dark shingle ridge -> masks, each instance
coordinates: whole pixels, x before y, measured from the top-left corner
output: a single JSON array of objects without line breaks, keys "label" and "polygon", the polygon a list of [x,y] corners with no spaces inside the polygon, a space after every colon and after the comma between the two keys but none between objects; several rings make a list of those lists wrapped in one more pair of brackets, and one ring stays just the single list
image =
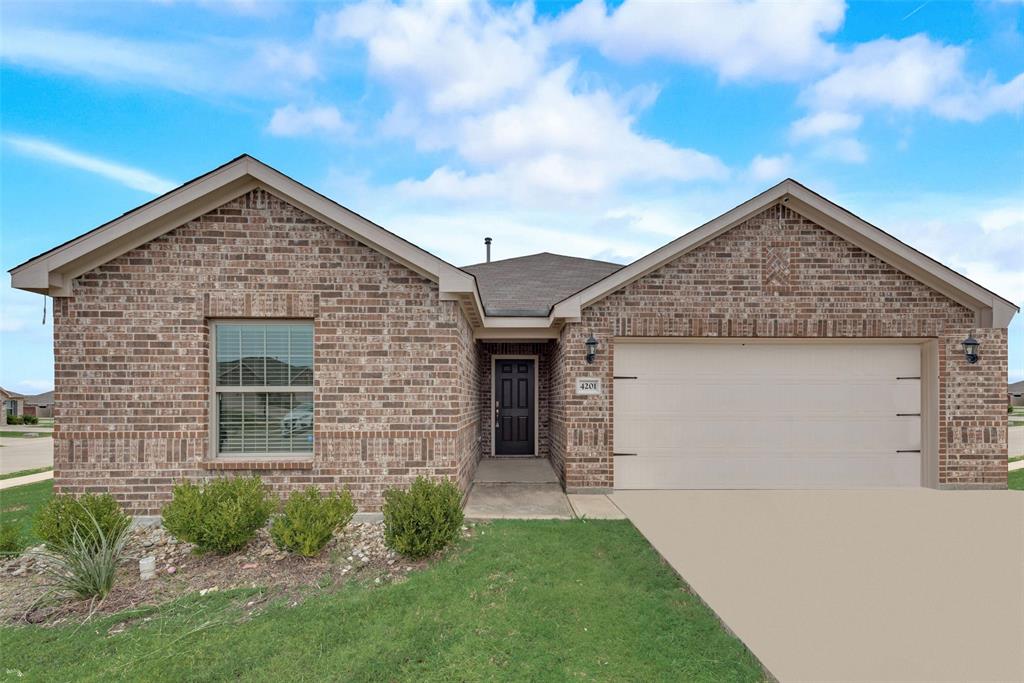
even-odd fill
[{"label": "dark shingle ridge", "polygon": [[555,303],[606,277],[624,266],[620,264],[592,259],[543,252],[541,253],[464,266],[464,270],[475,276],[486,313],[493,316],[547,316]]}]

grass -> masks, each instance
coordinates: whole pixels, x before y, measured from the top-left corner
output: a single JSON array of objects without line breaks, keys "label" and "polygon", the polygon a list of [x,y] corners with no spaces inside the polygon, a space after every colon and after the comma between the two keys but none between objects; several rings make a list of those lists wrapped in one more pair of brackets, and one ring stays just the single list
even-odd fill
[{"label": "grass", "polygon": [[376,587],[354,583],[294,605],[284,600],[270,601],[259,615],[247,616],[246,601],[259,599],[259,592],[248,590],[190,596],[166,606],[98,619],[83,627],[8,627],[0,630],[0,669],[35,680],[56,676],[63,680],[226,680],[491,681],[640,680],[663,681],[760,681],[767,677],[755,659],[684,586],[628,521],[498,522],[483,527],[450,558],[397,584]]},{"label": "grass", "polygon": [[[39,438],[48,436],[52,436],[52,432],[42,432],[34,431],[36,432],[20,431],[8,431],[0,431],[0,437],[7,438]],[[25,436],[30,435],[32,436]]]},{"label": "grass", "polygon": [[51,466],[47,467],[44,467],[17,471],[5,474],[0,474],[0,480],[4,480],[50,471],[54,468]]},{"label": "grass", "polygon": [[1024,491],[1024,469],[1013,471],[1008,473],[1008,489]]},{"label": "grass", "polygon": [[21,525],[24,539],[31,545],[41,542],[32,531],[32,522],[39,508],[52,496],[53,484],[52,479],[6,489],[0,490],[0,522],[12,521]]}]

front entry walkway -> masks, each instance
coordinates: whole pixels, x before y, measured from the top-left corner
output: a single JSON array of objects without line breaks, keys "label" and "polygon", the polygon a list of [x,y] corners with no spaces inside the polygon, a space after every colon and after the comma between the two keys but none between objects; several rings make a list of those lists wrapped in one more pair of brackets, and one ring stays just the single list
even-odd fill
[{"label": "front entry walkway", "polygon": [[1024,493],[1015,491],[938,491],[923,489],[851,491],[619,491],[610,496],[659,552],[780,681],[1024,681]]},{"label": "front entry walkway", "polygon": [[479,463],[473,485],[470,491],[464,511],[466,519],[479,520],[510,518],[515,519],[571,519],[574,515],[555,473],[547,458],[484,458]]}]

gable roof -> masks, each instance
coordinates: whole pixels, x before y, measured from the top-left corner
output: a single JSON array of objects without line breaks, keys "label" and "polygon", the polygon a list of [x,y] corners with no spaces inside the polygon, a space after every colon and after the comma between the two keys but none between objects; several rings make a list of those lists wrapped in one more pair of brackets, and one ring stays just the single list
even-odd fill
[{"label": "gable roof", "polygon": [[622,264],[543,252],[538,254],[464,266],[464,270],[476,276],[481,298],[488,316],[548,316],[554,304],[622,268]]},{"label": "gable roof", "polygon": [[25,397],[23,395],[18,393],[7,390],[0,386],[0,397],[7,399],[22,399]]},{"label": "gable roof", "polygon": [[729,211],[559,302],[552,311],[553,317],[578,318],[581,310],[673,260],[712,240],[779,202],[874,256],[975,312],[977,326],[1006,328],[1019,307],[901,241],[807,188],[793,179],[787,179]]},{"label": "gable roof", "polygon": [[115,219],[11,269],[12,287],[59,297],[70,295],[70,283],[74,278],[198,217],[256,188],[264,189],[329,225],[439,284],[443,294],[453,299],[473,299],[468,309],[482,316],[482,307],[472,276],[248,155],[243,155]]},{"label": "gable roof", "polygon": [[1017,395],[1024,394],[1024,380],[1009,384],[1008,385],[1008,393]]},{"label": "gable roof", "polygon": [[25,403],[28,405],[43,406],[48,406],[53,404],[53,399],[54,393],[53,390],[30,396],[25,396]]},{"label": "gable roof", "polygon": [[[115,219],[11,269],[12,287],[58,297],[71,295],[71,280],[252,190],[261,188],[439,284],[439,299],[458,302],[474,328],[492,328],[491,337],[506,333],[524,338],[531,333],[551,338],[561,322],[580,319],[582,309],[780,202],[855,245],[975,312],[978,327],[1006,327],[1019,307],[911,247],[789,178],[728,212],[626,266],[547,253],[458,268],[245,154]],[[487,291],[487,309],[481,292]]]}]

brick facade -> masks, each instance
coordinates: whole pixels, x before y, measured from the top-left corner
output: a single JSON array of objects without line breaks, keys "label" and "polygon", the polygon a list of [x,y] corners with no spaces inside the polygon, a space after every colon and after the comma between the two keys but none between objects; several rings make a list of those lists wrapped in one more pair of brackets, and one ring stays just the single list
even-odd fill
[{"label": "brick facade", "polygon": [[[176,480],[201,480],[231,472],[258,473],[279,493],[314,483],[325,488],[348,487],[361,511],[378,510],[384,488],[405,485],[417,475],[451,479],[468,491],[480,455],[490,455],[492,434],[491,373],[493,355],[537,355],[538,455],[549,457],[569,491],[612,488],[614,339],[624,337],[911,338],[934,340],[938,348],[938,485],[957,488],[1006,487],[1006,329],[974,329],[974,313],[779,204],[582,310],[582,320],[564,325],[557,340],[535,343],[477,341],[458,303],[440,300],[437,284],[260,189],[256,190],[76,278],[72,296],[54,299],[55,391],[55,472],[58,491],[110,491],[133,515],[159,514]],[[310,458],[275,459],[213,459],[210,432],[210,324],[213,319],[311,319],[314,324],[314,450]],[[601,396],[575,396],[574,381],[579,376],[600,376],[606,391]],[[959,342],[971,331],[983,343],[979,364],[965,363]],[[592,332],[601,343],[595,364],[585,363],[583,342]]]},{"label": "brick facade", "polygon": [[[974,313],[780,204],[779,204],[582,310],[582,320],[565,325],[553,356],[551,412],[551,456],[568,490],[597,490],[613,487],[612,443],[613,365],[615,337],[935,338],[939,346],[939,486],[944,487],[1004,488],[1006,484],[1007,427],[1004,390],[1007,367],[1006,329],[974,329]],[[573,387],[576,376],[600,376],[606,388],[602,396],[575,397]],[[978,364],[968,365],[959,343],[972,330],[984,349]],[[583,342],[592,331],[602,344],[595,365],[585,364]]]},{"label": "brick facade", "polygon": [[[417,475],[452,478],[466,488],[480,453],[479,362],[473,348],[472,331],[455,302],[440,301],[436,284],[262,190],[256,190],[78,277],[71,297],[55,299],[55,476],[59,491],[111,491],[133,515],[157,514],[169,497],[172,481],[207,478],[224,470],[258,472],[279,493],[312,483],[328,488],[348,486],[360,510],[377,510],[383,488],[407,483]],[[259,460],[224,462],[210,459],[210,320],[217,318],[285,318],[314,320],[315,439],[313,456],[304,462]]]}]

